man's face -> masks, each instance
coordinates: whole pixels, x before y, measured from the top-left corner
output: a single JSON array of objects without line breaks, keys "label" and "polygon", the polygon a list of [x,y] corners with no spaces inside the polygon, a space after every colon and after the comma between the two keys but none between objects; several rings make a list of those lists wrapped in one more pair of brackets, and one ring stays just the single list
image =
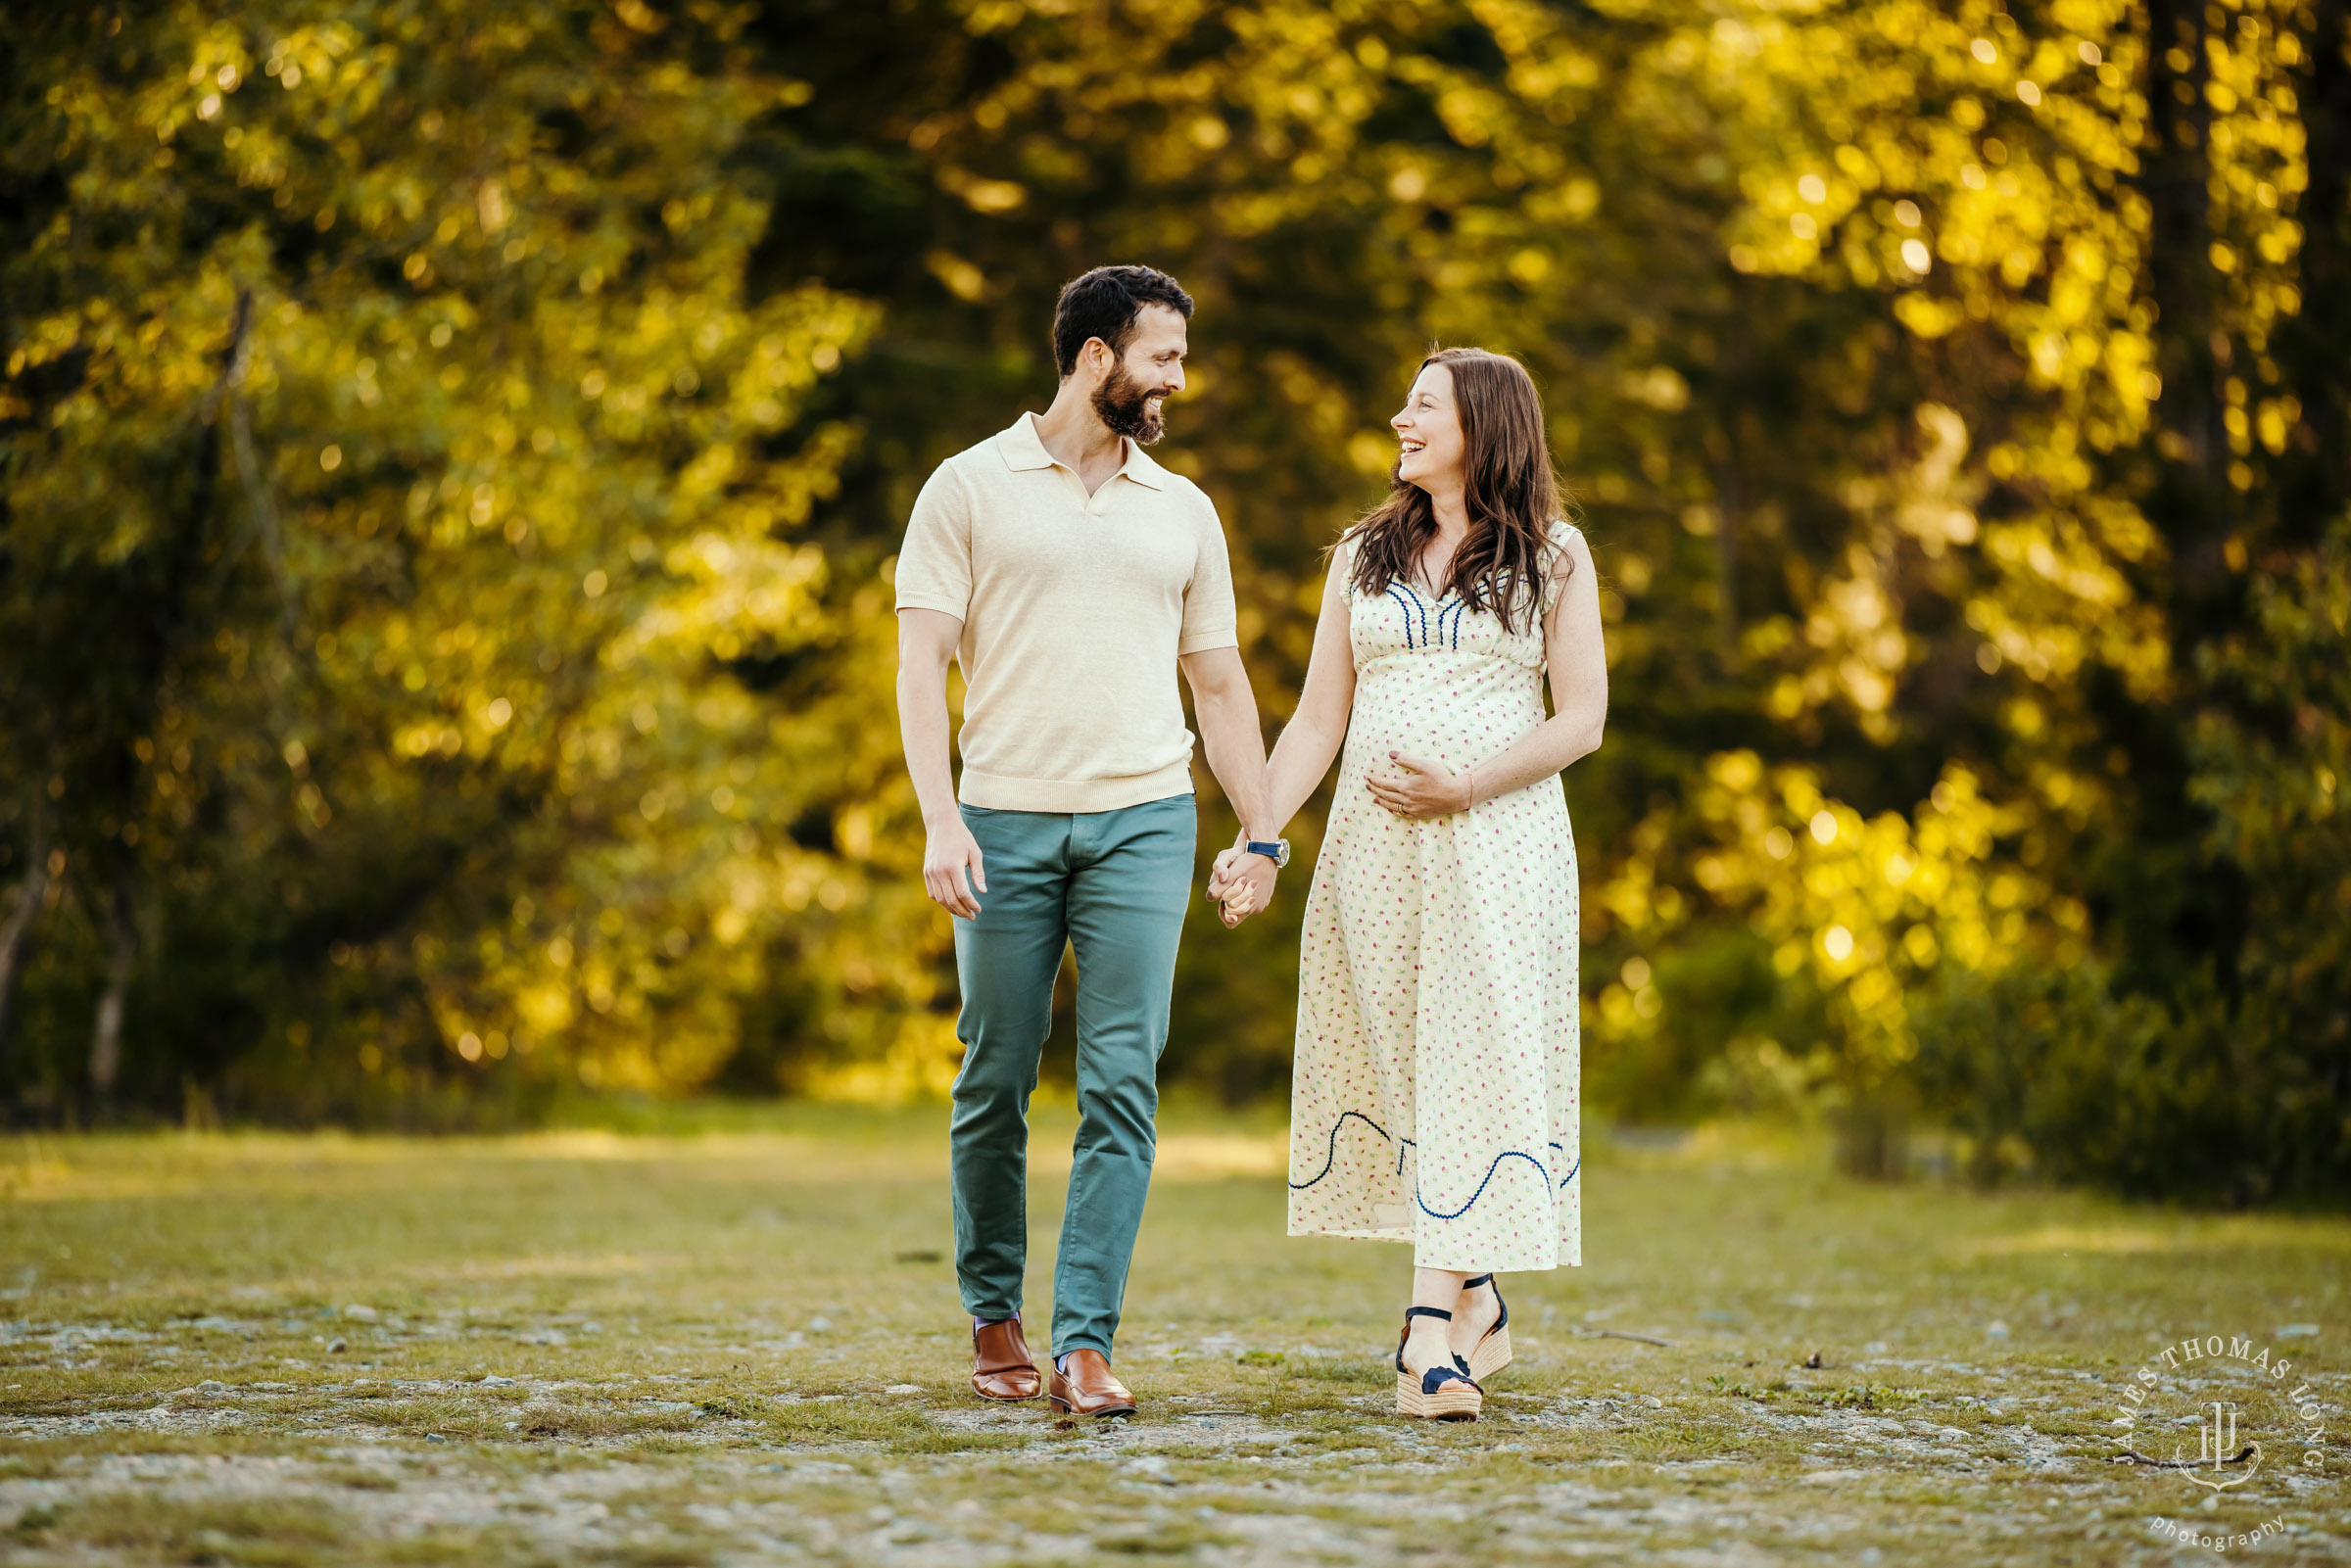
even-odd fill
[{"label": "man's face", "polygon": [[1185,318],[1175,309],[1161,305],[1146,305],[1138,314],[1136,327],[1123,355],[1116,357],[1092,396],[1093,406],[1106,427],[1144,446],[1155,444],[1166,433],[1161,410],[1164,398],[1184,389],[1182,361],[1188,348]]}]

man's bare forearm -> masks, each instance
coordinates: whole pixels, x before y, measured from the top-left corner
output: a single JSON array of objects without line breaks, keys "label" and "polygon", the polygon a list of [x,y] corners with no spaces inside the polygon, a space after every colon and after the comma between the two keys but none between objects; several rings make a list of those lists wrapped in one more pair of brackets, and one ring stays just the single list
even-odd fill
[{"label": "man's bare forearm", "polygon": [[927,660],[901,660],[896,686],[902,745],[914,788],[926,825],[956,814],[950,754],[944,668],[932,668]]},{"label": "man's bare forearm", "polygon": [[1209,765],[1250,838],[1271,839],[1279,828],[1267,811],[1265,747],[1253,691],[1237,648],[1228,646],[1186,655],[1181,666],[1193,691],[1202,743]]},{"label": "man's bare forearm", "polygon": [[1266,754],[1253,697],[1244,688],[1240,692],[1196,693],[1196,703],[1204,749],[1211,770],[1250,838],[1271,838],[1277,830],[1268,815],[1266,800]]},{"label": "man's bare forearm", "polygon": [[946,673],[962,625],[954,618],[936,611],[910,608],[899,611],[899,661],[896,688],[902,745],[925,824],[924,884],[930,897],[957,918],[976,921],[982,912],[977,898],[986,892],[983,853],[956,806],[949,756],[950,736],[945,691]]}]

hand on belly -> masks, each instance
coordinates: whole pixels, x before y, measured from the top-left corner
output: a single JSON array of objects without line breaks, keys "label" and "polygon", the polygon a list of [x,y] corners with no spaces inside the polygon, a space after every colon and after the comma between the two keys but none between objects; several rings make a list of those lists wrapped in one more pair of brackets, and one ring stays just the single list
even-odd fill
[{"label": "hand on belly", "polygon": [[1434,756],[1422,756],[1400,748],[1388,751],[1388,767],[1375,766],[1367,772],[1364,785],[1381,807],[1400,817],[1410,820],[1428,820],[1464,811],[1472,804],[1472,784],[1470,771],[1456,772]]}]

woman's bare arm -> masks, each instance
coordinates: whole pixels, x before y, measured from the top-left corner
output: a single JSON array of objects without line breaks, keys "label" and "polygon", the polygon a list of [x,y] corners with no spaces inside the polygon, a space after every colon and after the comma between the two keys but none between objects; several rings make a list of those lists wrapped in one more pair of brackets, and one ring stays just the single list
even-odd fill
[{"label": "woman's bare arm", "polygon": [[1334,552],[1327,572],[1308,672],[1297,708],[1278,739],[1268,765],[1267,807],[1277,832],[1296,814],[1326,775],[1343,744],[1351,715],[1356,680],[1349,609],[1345,595],[1349,550],[1344,545]]},{"label": "woman's bare arm", "polygon": [[[1268,816],[1277,836],[1325,776],[1343,743],[1352,710],[1355,677],[1349,607],[1346,602],[1347,549],[1344,544],[1334,554],[1326,578],[1307,677],[1296,710],[1278,739],[1267,767],[1265,799]],[[1237,845],[1217,857],[1208,895],[1223,901],[1234,886],[1227,874],[1239,853]],[[1226,922],[1231,925],[1255,910],[1254,900],[1227,907]]]},{"label": "woman's bare arm", "polygon": [[1554,708],[1553,716],[1497,757],[1473,770],[1471,804],[1519,789],[1596,751],[1602,743],[1607,707],[1607,672],[1596,572],[1581,531],[1569,534],[1566,550],[1572,571],[1546,624],[1546,655]]}]

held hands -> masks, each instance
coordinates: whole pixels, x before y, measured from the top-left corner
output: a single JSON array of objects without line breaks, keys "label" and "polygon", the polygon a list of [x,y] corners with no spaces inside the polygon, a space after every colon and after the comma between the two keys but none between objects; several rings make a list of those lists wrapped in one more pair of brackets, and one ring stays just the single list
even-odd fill
[{"label": "held hands", "polygon": [[986,892],[982,849],[959,816],[932,827],[927,834],[923,874],[927,894],[956,917],[975,920],[982,910],[974,894]]},{"label": "held hands", "polygon": [[1424,820],[1465,811],[1474,803],[1473,770],[1455,775],[1439,764],[1392,750],[1388,757],[1404,773],[1402,778],[1386,778],[1374,774],[1367,779],[1367,787],[1380,805],[1402,818]]},{"label": "held hands", "polygon": [[1220,904],[1220,918],[1228,930],[1270,904],[1278,872],[1272,861],[1265,856],[1248,853],[1237,844],[1217,856],[1207,890],[1209,897]]},{"label": "held hands", "polygon": [[[1426,820],[1466,811],[1475,803],[1474,769],[1454,774],[1439,763],[1394,750],[1388,755],[1402,775],[1394,778],[1371,776],[1366,785],[1379,805],[1402,818]],[[1270,904],[1278,870],[1269,857],[1249,853],[1238,843],[1218,855],[1206,892],[1220,907],[1220,919],[1230,929]]]}]

